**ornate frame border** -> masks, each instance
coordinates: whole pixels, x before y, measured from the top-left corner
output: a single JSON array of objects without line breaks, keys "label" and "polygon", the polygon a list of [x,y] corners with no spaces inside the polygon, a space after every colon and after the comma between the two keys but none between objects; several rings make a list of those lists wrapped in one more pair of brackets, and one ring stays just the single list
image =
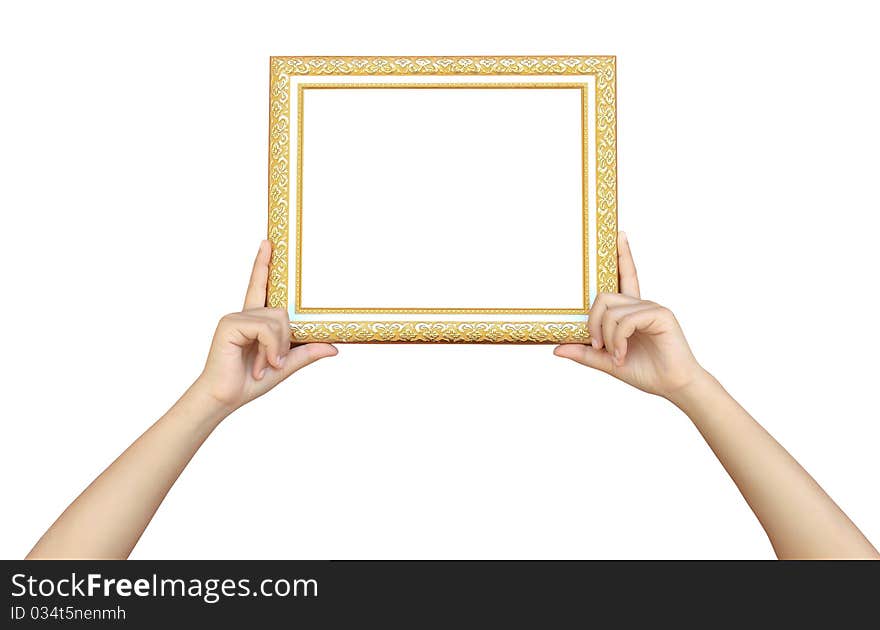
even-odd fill
[{"label": "ornate frame border", "polygon": [[[597,292],[617,292],[617,257],[616,58],[612,56],[384,57],[282,57],[270,57],[268,208],[268,236],[273,246],[267,302],[270,307],[286,308],[288,304],[287,282],[290,220],[290,202],[288,195],[291,173],[289,156],[292,127],[290,119],[290,78],[297,76],[474,75],[594,75],[596,83],[597,231]],[[547,343],[586,342],[589,338],[586,322],[463,322],[326,321],[322,322],[291,322],[291,340],[299,343],[313,341],[344,342],[477,342]]]},{"label": "ornate frame border", "polygon": [[[583,293],[580,306],[564,308],[485,308],[365,307],[303,307],[302,302],[302,248],[297,248],[295,291],[288,293],[288,302],[293,301],[295,313],[303,315],[325,313],[367,315],[372,313],[387,314],[458,314],[481,315],[510,314],[571,315],[587,315],[589,310],[589,271],[588,196],[587,185],[588,139],[586,131],[588,120],[586,97],[587,85],[569,82],[561,83],[523,81],[500,83],[320,83],[297,84],[297,105],[298,117],[295,135],[298,148],[303,146],[303,122],[305,118],[304,99],[304,90],[325,89],[362,89],[366,88],[405,89],[562,89],[578,91],[580,95],[582,150],[582,168],[583,186],[582,197],[584,222],[582,247],[583,265]],[[300,151],[295,175],[296,187],[295,228],[296,232],[295,243],[303,243],[302,222],[302,174],[304,157]]]}]

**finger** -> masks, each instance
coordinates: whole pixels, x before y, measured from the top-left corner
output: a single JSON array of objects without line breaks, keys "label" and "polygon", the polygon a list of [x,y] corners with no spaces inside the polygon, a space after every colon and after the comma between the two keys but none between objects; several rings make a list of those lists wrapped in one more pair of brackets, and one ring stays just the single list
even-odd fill
[{"label": "finger", "polygon": [[614,358],[617,365],[622,365],[625,359],[628,346],[628,340],[637,332],[649,334],[662,331],[666,318],[672,314],[666,309],[658,305],[652,305],[646,308],[636,310],[623,314],[619,319],[614,332]]},{"label": "finger", "polygon": [[325,343],[309,343],[292,348],[287,356],[283,369],[273,372],[277,377],[278,382],[285,379],[295,372],[302,368],[323,358],[334,356],[339,353],[335,346]]},{"label": "finger", "polygon": [[286,312],[282,309],[260,309],[248,313],[254,316],[267,319],[270,323],[271,328],[277,337],[277,346],[272,349],[266,346],[266,361],[273,367],[279,370],[283,368],[288,354],[290,350],[289,321]]},{"label": "finger", "polygon": [[243,310],[264,307],[266,302],[266,294],[269,270],[269,263],[271,256],[271,246],[268,240],[263,240],[260,245],[257,255],[254,262],[251,276],[245,298]]},{"label": "finger", "polygon": [[265,350],[267,361],[272,365],[279,368],[283,366],[284,361],[278,361],[278,357],[286,355],[289,348],[289,339],[286,327],[281,325],[277,320],[267,316],[254,315],[247,313],[235,313],[222,318],[218,331],[225,341],[239,347],[244,348],[251,346],[254,342],[258,342]]},{"label": "finger", "polygon": [[603,314],[601,321],[601,331],[606,352],[613,358],[616,364],[615,350],[613,346],[614,336],[614,332],[617,326],[617,320],[613,308],[608,308]]},{"label": "finger", "polygon": [[620,285],[620,292],[625,295],[638,298],[640,297],[640,290],[637,272],[626,233],[621,231],[618,236],[618,270]]},{"label": "finger", "polygon": [[252,375],[254,379],[261,380],[268,365],[267,358],[266,348],[261,344],[258,349],[254,361],[252,369]]},{"label": "finger", "polygon": [[257,380],[262,380],[266,368],[270,366],[280,370],[284,365],[288,353],[290,349],[289,332],[289,320],[285,309],[272,309],[264,308],[247,311],[245,315],[249,317],[258,319],[263,318],[269,321],[272,328],[278,336],[278,354],[271,354],[268,346],[264,343],[260,343],[252,367],[252,375]]},{"label": "finger", "polygon": [[608,373],[612,372],[613,366],[611,358],[607,353],[589,346],[581,344],[564,344],[554,348],[554,355],[569,359],[595,369]]},{"label": "finger", "polygon": [[595,300],[590,310],[587,325],[591,340],[592,346],[597,349],[601,349],[604,345],[601,323],[605,312],[608,308],[620,305],[639,303],[638,299],[628,296],[612,293],[600,293]]},{"label": "finger", "polygon": [[278,356],[269,358],[269,362],[276,368],[282,368],[287,355],[290,350],[290,322],[288,314],[285,309],[275,308],[270,309],[266,308],[256,312],[255,315],[268,317],[276,323],[278,327],[280,352]]},{"label": "finger", "polygon": [[621,321],[630,314],[656,307],[655,303],[640,301],[633,304],[610,308],[606,310],[602,321],[602,333],[604,337],[606,350],[613,357],[615,365],[622,365],[627,349],[627,337],[621,338],[618,331]]}]

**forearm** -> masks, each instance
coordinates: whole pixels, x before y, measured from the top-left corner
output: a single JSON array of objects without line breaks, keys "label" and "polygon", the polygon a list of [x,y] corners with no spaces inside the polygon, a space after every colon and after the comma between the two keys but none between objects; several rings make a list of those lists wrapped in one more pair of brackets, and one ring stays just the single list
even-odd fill
[{"label": "forearm", "polygon": [[194,386],[161,418],[141,436],[102,473],[65,511],[43,536],[28,555],[29,559],[52,558],[99,558],[122,559],[128,556],[169,490],[200,446],[228,412],[204,395]]},{"label": "forearm", "polygon": [[698,381],[671,397],[672,401],[688,415],[729,474],[765,530],[779,558],[879,558],[876,550],[844,513],[789,453],[734,400],[712,376],[707,373]]}]

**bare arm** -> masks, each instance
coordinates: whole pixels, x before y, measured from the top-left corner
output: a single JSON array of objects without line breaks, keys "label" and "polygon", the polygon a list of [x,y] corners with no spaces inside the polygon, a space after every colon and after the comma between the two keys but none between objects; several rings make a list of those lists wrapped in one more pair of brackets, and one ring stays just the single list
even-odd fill
[{"label": "bare arm", "polygon": [[669,310],[650,301],[641,300],[638,280],[626,236],[621,233],[619,245],[620,294],[601,294],[591,309],[589,325],[592,345],[568,344],[557,347],[556,354],[610,374],[644,391],[667,398],[687,414],[739,489],[761,524],[779,558],[849,558],[880,559],[878,552],[846,515],[785,449],[751,417],[695,359],[674,316]]},{"label": "bare arm", "polygon": [[171,487],[202,444],[222,420],[240,406],[265,393],[299,369],[321,358],[336,354],[335,348],[327,344],[310,344],[290,349],[287,313],[282,310],[264,308],[270,251],[269,243],[264,240],[258,252],[242,312],[226,315],[218,325],[203,373],[171,409],[129,447],[68,507],[31,550],[27,559],[62,558],[126,559]]},{"label": "bare arm", "polygon": [[729,474],[765,530],[779,559],[860,558],[880,558],[877,551],[846,515],[789,453],[735,401],[713,377],[706,374],[691,385],[671,397],[672,401],[687,414]]}]

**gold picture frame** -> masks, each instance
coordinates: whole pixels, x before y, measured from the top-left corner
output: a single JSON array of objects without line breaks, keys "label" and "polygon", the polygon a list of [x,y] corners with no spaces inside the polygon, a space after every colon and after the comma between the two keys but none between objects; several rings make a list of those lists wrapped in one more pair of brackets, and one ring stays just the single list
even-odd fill
[{"label": "gold picture frame", "polygon": [[[363,343],[374,342],[556,343],[589,341],[587,322],[591,294],[617,291],[616,61],[614,56],[394,57],[271,57],[270,61],[268,237],[272,246],[267,305],[289,310],[291,338],[294,343],[319,341]],[[583,140],[583,303],[559,308],[419,308],[328,305],[303,307],[301,292],[302,198],[303,97],[306,90],[356,89],[361,88],[449,88],[562,89],[579,90],[583,114],[581,133]],[[588,251],[594,252],[595,269],[590,269]],[[467,77],[467,83],[454,83],[453,77]],[[371,77],[361,84],[350,77]],[[587,181],[591,175],[592,181],[589,196]],[[429,77],[443,77],[434,84]],[[290,279],[292,255],[294,271]]]}]

